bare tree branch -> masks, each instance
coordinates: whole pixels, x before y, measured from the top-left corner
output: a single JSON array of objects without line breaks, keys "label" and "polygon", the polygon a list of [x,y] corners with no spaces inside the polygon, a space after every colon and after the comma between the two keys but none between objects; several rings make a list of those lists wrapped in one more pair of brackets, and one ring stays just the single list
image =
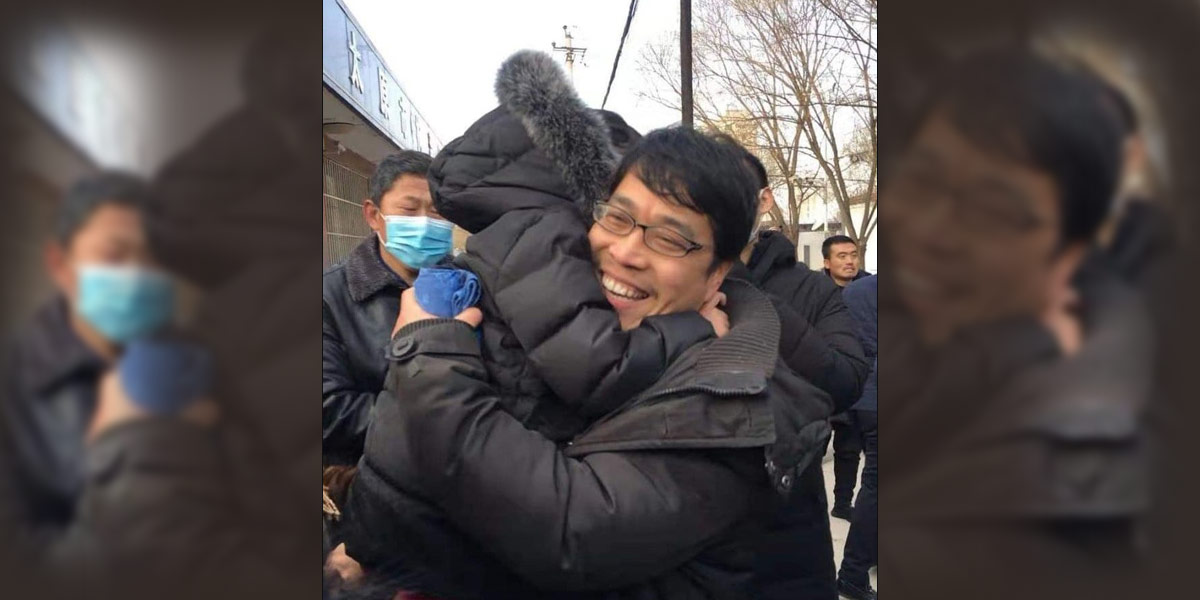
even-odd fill
[{"label": "bare tree branch", "polygon": [[[865,241],[875,229],[877,219],[876,44],[877,0],[698,0],[693,12],[693,51],[697,122],[706,128],[728,131],[767,164],[769,179],[777,192],[777,206],[770,211],[770,218],[795,242],[801,228],[803,202],[816,197],[837,204],[839,220],[850,235]],[[678,37],[643,48],[640,66],[657,84],[654,90],[642,91],[642,96],[670,108],[679,107]],[[812,175],[820,173],[823,185],[811,185]]]}]

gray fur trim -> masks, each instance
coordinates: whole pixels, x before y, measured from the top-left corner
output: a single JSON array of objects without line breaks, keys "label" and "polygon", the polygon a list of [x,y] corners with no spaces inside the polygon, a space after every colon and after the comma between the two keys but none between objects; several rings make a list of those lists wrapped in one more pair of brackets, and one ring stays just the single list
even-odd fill
[{"label": "gray fur trim", "polygon": [[612,149],[607,128],[599,116],[580,100],[561,67],[546,53],[523,49],[510,57],[500,66],[495,85],[496,96],[504,107],[520,120],[531,139],[561,170],[565,181],[585,210],[589,210],[592,203],[606,197],[610,178],[615,168],[616,158]]}]

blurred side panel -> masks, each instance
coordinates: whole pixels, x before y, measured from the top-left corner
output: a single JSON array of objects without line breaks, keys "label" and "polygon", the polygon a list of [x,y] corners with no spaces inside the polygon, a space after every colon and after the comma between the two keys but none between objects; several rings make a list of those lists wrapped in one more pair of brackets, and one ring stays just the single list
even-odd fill
[{"label": "blurred side panel", "polygon": [[[0,385],[4,435],[0,440],[0,575],[4,597],[316,598],[321,596],[321,532],[316,516],[316,483],[320,476],[320,315],[315,299],[322,270],[320,193],[322,182],[316,123],[321,113],[321,6],[250,1],[76,2],[22,2],[0,9],[0,135],[0,172],[6,185],[0,196],[0,327],[5,349]],[[29,389],[15,384],[14,341],[36,326],[34,315],[64,294],[46,264],[67,191],[80,179],[108,172],[130,173],[150,190],[142,221],[153,260],[177,279],[175,326],[180,336],[211,354],[214,374],[206,392],[219,408],[217,424],[201,431],[160,416],[114,428],[97,441],[82,435],[100,417],[66,410],[36,435],[20,428],[29,412],[17,397]],[[73,507],[38,521],[28,504],[42,492],[75,499]]]},{"label": "blurred side panel", "polygon": [[[881,229],[888,231],[880,248],[880,576],[889,598],[1123,598],[1195,596],[1190,566],[1199,529],[1196,508],[1200,495],[1191,473],[1197,453],[1194,348],[1197,337],[1196,227],[1200,149],[1200,79],[1200,3],[1188,0],[1129,2],[1034,1],[967,3],[933,0],[885,2],[880,16]],[[961,165],[925,174],[913,185],[914,152],[928,150],[937,133],[929,127],[940,98],[961,93],[963,78],[947,79],[957,66],[996,48],[1019,49],[1101,82],[1095,96],[1125,130],[1112,197],[1093,199],[1108,206],[1103,224],[1085,240],[1086,260],[1072,275],[1070,312],[1082,318],[1082,350],[1066,357],[1044,314],[996,308],[1013,288],[1030,284],[1043,263],[968,303],[969,290],[988,289],[985,255],[1017,261],[1035,254],[1036,237],[996,233],[1005,213],[973,210],[982,197]],[[953,121],[981,171],[1020,173],[1038,162],[1034,142],[1051,148],[1064,141],[993,126],[1006,114],[1050,114],[1059,108],[1000,107],[994,102],[955,107]],[[1114,321],[1146,325],[1110,338],[1112,359],[1092,362],[1100,324],[1094,294],[1101,271],[1119,282],[1105,288],[1130,301],[1111,313]],[[967,314],[983,315],[954,340],[976,337],[948,357],[926,349],[924,320],[968,322]],[[911,189],[944,190],[959,206],[939,213],[931,192],[920,205],[896,197]],[[912,316],[918,287],[928,294],[947,292],[943,305],[931,304],[929,320]],[[924,253],[942,257],[928,269],[941,274],[931,279],[917,275],[906,258]],[[990,84],[983,72],[965,74],[982,89],[1004,79],[998,71]],[[1060,122],[1078,124],[1082,106]],[[1120,114],[1126,101],[1134,120]],[[1011,97],[1037,98],[1037,90]]]}]

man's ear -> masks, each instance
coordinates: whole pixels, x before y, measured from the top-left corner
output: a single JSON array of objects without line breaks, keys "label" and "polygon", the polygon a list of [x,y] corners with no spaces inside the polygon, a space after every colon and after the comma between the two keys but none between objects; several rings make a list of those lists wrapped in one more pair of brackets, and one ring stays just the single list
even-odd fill
[{"label": "man's ear", "polygon": [[775,200],[771,188],[767,187],[760,191],[759,204],[757,213],[759,217],[768,213],[775,205]]},{"label": "man's ear", "polygon": [[364,199],[362,206],[362,211],[364,220],[368,227],[377,233],[383,235],[387,232],[382,215],[377,205],[370,199]]},{"label": "man's ear", "polygon": [[71,297],[75,285],[73,268],[68,258],[67,249],[57,239],[46,242],[44,249],[44,260],[47,274],[57,289],[66,296]]},{"label": "man's ear", "polygon": [[716,266],[709,275],[707,280],[704,300],[707,302],[716,294],[723,283],[725,278],[731,269],[733,264],[732,261],[723,261]]}]

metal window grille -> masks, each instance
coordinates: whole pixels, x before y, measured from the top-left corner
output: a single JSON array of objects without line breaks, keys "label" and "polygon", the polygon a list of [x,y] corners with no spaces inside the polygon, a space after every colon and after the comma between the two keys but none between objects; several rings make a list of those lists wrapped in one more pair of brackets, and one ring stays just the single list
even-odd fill
[{"label": "metal window grille", "polygon": [[362,218],[362,199],[366,198],[368,193],[368,181],[367,177],[327,158],[323,163],[323,251],[325,268],[343,260],[364,238],[373,233]]}]

